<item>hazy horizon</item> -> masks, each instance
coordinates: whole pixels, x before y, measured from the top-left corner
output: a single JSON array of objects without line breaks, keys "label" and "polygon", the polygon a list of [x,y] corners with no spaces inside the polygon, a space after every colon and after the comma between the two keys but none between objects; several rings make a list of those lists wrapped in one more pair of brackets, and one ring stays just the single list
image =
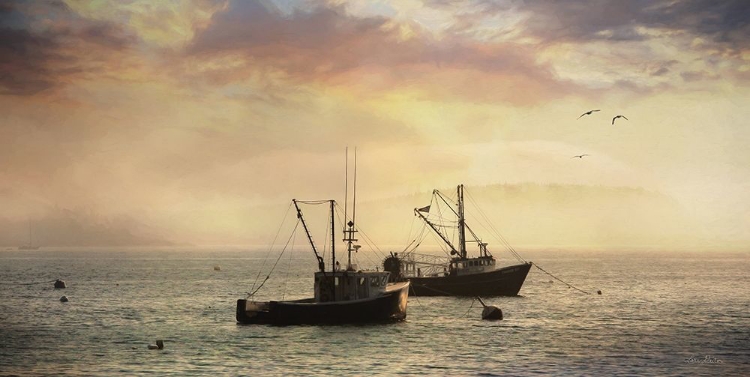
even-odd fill
[{"label": "hazy horizon", "polygon": [[470,187],[579,187],[578,191],[531,190],[515,197],[488,194],[487,212],[504,212],[497,225],[512,244],[556,248],[585,245],[605,250],[624,247],[699,248],[719,250],[750,249],[750,129],[744,126],[750,116],[750,27],[740,17],[750,13],[747,2],[603,1],[599,2],[433,1],[262,1],[204,0],[169,2],[5,1],[0,8],[0,243],[12,248],[28,241],[30,222],[37,236],[69,245],[248,244],[272,238],[291,198],[344,198],[345,148],[358,150],[358,193],[364,226],[371,219],[375,239],[390,245],[405,241],[413,210],[432,189],[450,189],[461,183]]}]

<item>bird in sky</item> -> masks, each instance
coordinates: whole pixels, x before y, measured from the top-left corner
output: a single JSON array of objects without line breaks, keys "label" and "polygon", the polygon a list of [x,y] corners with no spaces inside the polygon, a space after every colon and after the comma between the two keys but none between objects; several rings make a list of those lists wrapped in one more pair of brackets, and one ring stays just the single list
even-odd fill
[{"label": "bird in sky", "polygon": [[585,156],[590,156],[587,154],[583,154],[581,155],[577,155],[570,158],[581,158],[581,159]]},{"label": "bird in sky", "polygon": [[626,119],[624,120],[628,120],[629,119],[622,115],[619,115],[615,116],[612,120],[612,125],[614,125],[616,119],[621,118]]},{"label": "bird in sky", "polygon": [[601,110],[596,109],[598,110],[591,110],[580,115],[577,119],[581,119],[580,118],[586,115],[590,115],[594,112],[597,112]]}]

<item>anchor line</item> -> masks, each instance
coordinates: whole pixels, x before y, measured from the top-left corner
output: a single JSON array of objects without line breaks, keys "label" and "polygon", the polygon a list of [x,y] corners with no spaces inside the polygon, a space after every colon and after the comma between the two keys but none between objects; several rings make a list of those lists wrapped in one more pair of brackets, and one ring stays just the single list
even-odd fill
[{"label": "anchor line", "polygon": [[551,277],[557,280],[571,288],[575,289],[585,294],[591,294],[591,293],[578,288],[566,282],[552,274],[548,272],[539,266],[535,263],[532,262],[533,265],[540,270]]},{"label": "anchor line", "polygon": [[466,313],[465,313],[463,317],[466,317],[469,313],[472,308],[474,303],[475,303],[476,299],[477,298],[472,298],[472,301],[470,306]]},{"label": "anchor line", "polygon": [[19,285],[23,286],[27,285],[31,285],[46,284],[56,282],[56,280],[53,280],[49,281],[38,282],[26,283],[22,283],[4,282],[0,282],[0,284],[5,285],[11,285],[11,284],[15,285]]},{"label": "anchor line", "polygon": [[414,300],[418,303],[416,304],[421,307],[421,305],[414,289],[413,285],[410,284],[409,288],[411,292],[411,295],[416,299]]}]

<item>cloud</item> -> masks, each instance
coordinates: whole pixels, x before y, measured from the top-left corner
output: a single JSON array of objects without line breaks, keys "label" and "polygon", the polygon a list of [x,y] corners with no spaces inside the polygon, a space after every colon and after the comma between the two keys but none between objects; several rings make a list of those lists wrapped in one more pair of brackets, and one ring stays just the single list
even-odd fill
[{"label": "cloud", "polygon": [[[600,74],[592,88],[599,87],[605,77],[610,85],[623,80],[638,81],[640,87],[663,88],[685,85],[685,80],[681,80],[681,72],[705,70],[711,75],[732,78],[734,83],[742,85],[747,82],[741,72],[746,71],[750,29],[747,16],[750,12],[750,3],[743,1],[714,2],[697,0],[691,1],[660,0],[656,1],[578,1],[548,2],[531,0],[522,2],[488,1],[473,0],[460,2],[439,1],[428,1],[426,5],[453,14],[453,30],[478,39],[513,41],[532,46],[540,53],[553,57],[545,60],[563,78],[569,78],[575,83],[585,86],[592,81],[579,72],[583,66],[593,74]],[[643,70],[653,60],[673,60],[677,63]],[[693,57],[701,57],[703,67],[693,62]],[[488,25],[496,26],[494,32],[488,31]],[[607,69],[615,64],[618,69]]]},{"label": "cloud", "polygon": [[[628,1],[607,0],[603,1],[549,2],[532,0],[517,4],[517,10],[528,14],[528,19],[523,25],[528,31],[546,43],[565,41],[581,42],[604,39],[612,41],[639,41],[655,37],[644,30],[644,28],[655,29],[665,32],[683,32],[695,37],[705,37],[734,49],[747,49],[750,44],[746,36],[750,30],[746,15],[750,13],[750,3],[740,0],[718,2],[705,0],[673,1],[669,0],[651,1],[642,0]],[[507,6],[497,6],[496,11],[505,11]]]},{"label": "cloud", "polygon": [[683,80],[687,82],[692,82],[711,79],[717,79],[718,77],[717,75],[713,74],[703,71],[685,71],[680,74]]},{"label": "cloud", "polygon": [[62,72],[57,72],[48,66],[49,62],[60,58],[55,51],[59,45],[51,38],[46,36],[32,34],[24,30],[15,30],[3,27],[0,31],[0,66],[3,72],[0,76],[0,93],[20,95],[32,95],[54,86]]},{"label": "cloud", "polygon": [[683,31],[687,32],[695,36],[711,38],[714,42],[724,45],[728,48],[736,50],[747,50],[750,46],[750,41],[747,37],[750,32],[750,21],[747,20],[750,13],[750,3],[742,0],[733,0],[717,2],[708,0],[690,0],[688,1],[662,1],[640,8],[639,17],[644,25],[651,27]]},{"label": "cloud", "polygon": [[0,13],[0,65],[2,72],[0,79],[0,94],[23,96],[34,95],[43,91],[65,85],[74,79],[83,75],[107,72],[106,67],[113,64],[120,66],[124,65],[122,53],[138,42],[137,38],[121,25],[110,22],[90,20],[78,16],[62,2],[53,1],[36,3],[5,3]]},{"label": "cloud", "polygon": [[[368,91],[382,92],[407,86],[413,88],[427,87],[426,94],[458,97],[476,90],[475,76],[482,76],[487,85],[497,84],[470,100],[512,100],[520,97],[512,95],[504,83],[504,79],[522,85],[526,82],[542,89],[522,98],[533,102],[535,97],[548,98],[565,91],[563,87],[568,84],[559,82],[549,66],[538,63],[534,49],[520,44],[497,42],[484,43],[454,35],[434,36],[415,23],[398,23],[381,16],[357,17],[347,13],[344,7],[317,7],[305,10],[298,9],[285,13],[267,3],[255,1],[234,1],[225,9],[214,14],[208,27],[198,32],[186,49],[186,56],[192,67],[211,65],[215,84],[224,85],[270,67],[290,82],[299,83],[319,83],[360,89],[358,94],[367,95]],[[432,91],[436,76],[444,80],[450,74],[453,87],[451,91]],[[232,62],[218,67],[210,62]]]}]

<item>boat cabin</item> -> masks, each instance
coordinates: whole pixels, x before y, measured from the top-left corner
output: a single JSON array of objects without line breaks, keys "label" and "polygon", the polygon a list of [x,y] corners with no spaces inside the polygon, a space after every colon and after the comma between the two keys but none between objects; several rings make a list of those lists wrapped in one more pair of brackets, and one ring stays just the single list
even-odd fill
[{"label": "boat cabin", "polygon": [[496,267],[496,261],[494,257],[490,256],[485,257],[461,259],[455,259],[451,261],[450,269],[452,273],[459,276],[494,271]]},{"label": "boat cabin", "polygon": [[364,271],[338,271],[332,272],[316,272],[314,289],[315,293],[314,302],[321,302],[344,301],[363,299],[380,296],[385,293],[386,286],[390,273],[386,272]]}]

